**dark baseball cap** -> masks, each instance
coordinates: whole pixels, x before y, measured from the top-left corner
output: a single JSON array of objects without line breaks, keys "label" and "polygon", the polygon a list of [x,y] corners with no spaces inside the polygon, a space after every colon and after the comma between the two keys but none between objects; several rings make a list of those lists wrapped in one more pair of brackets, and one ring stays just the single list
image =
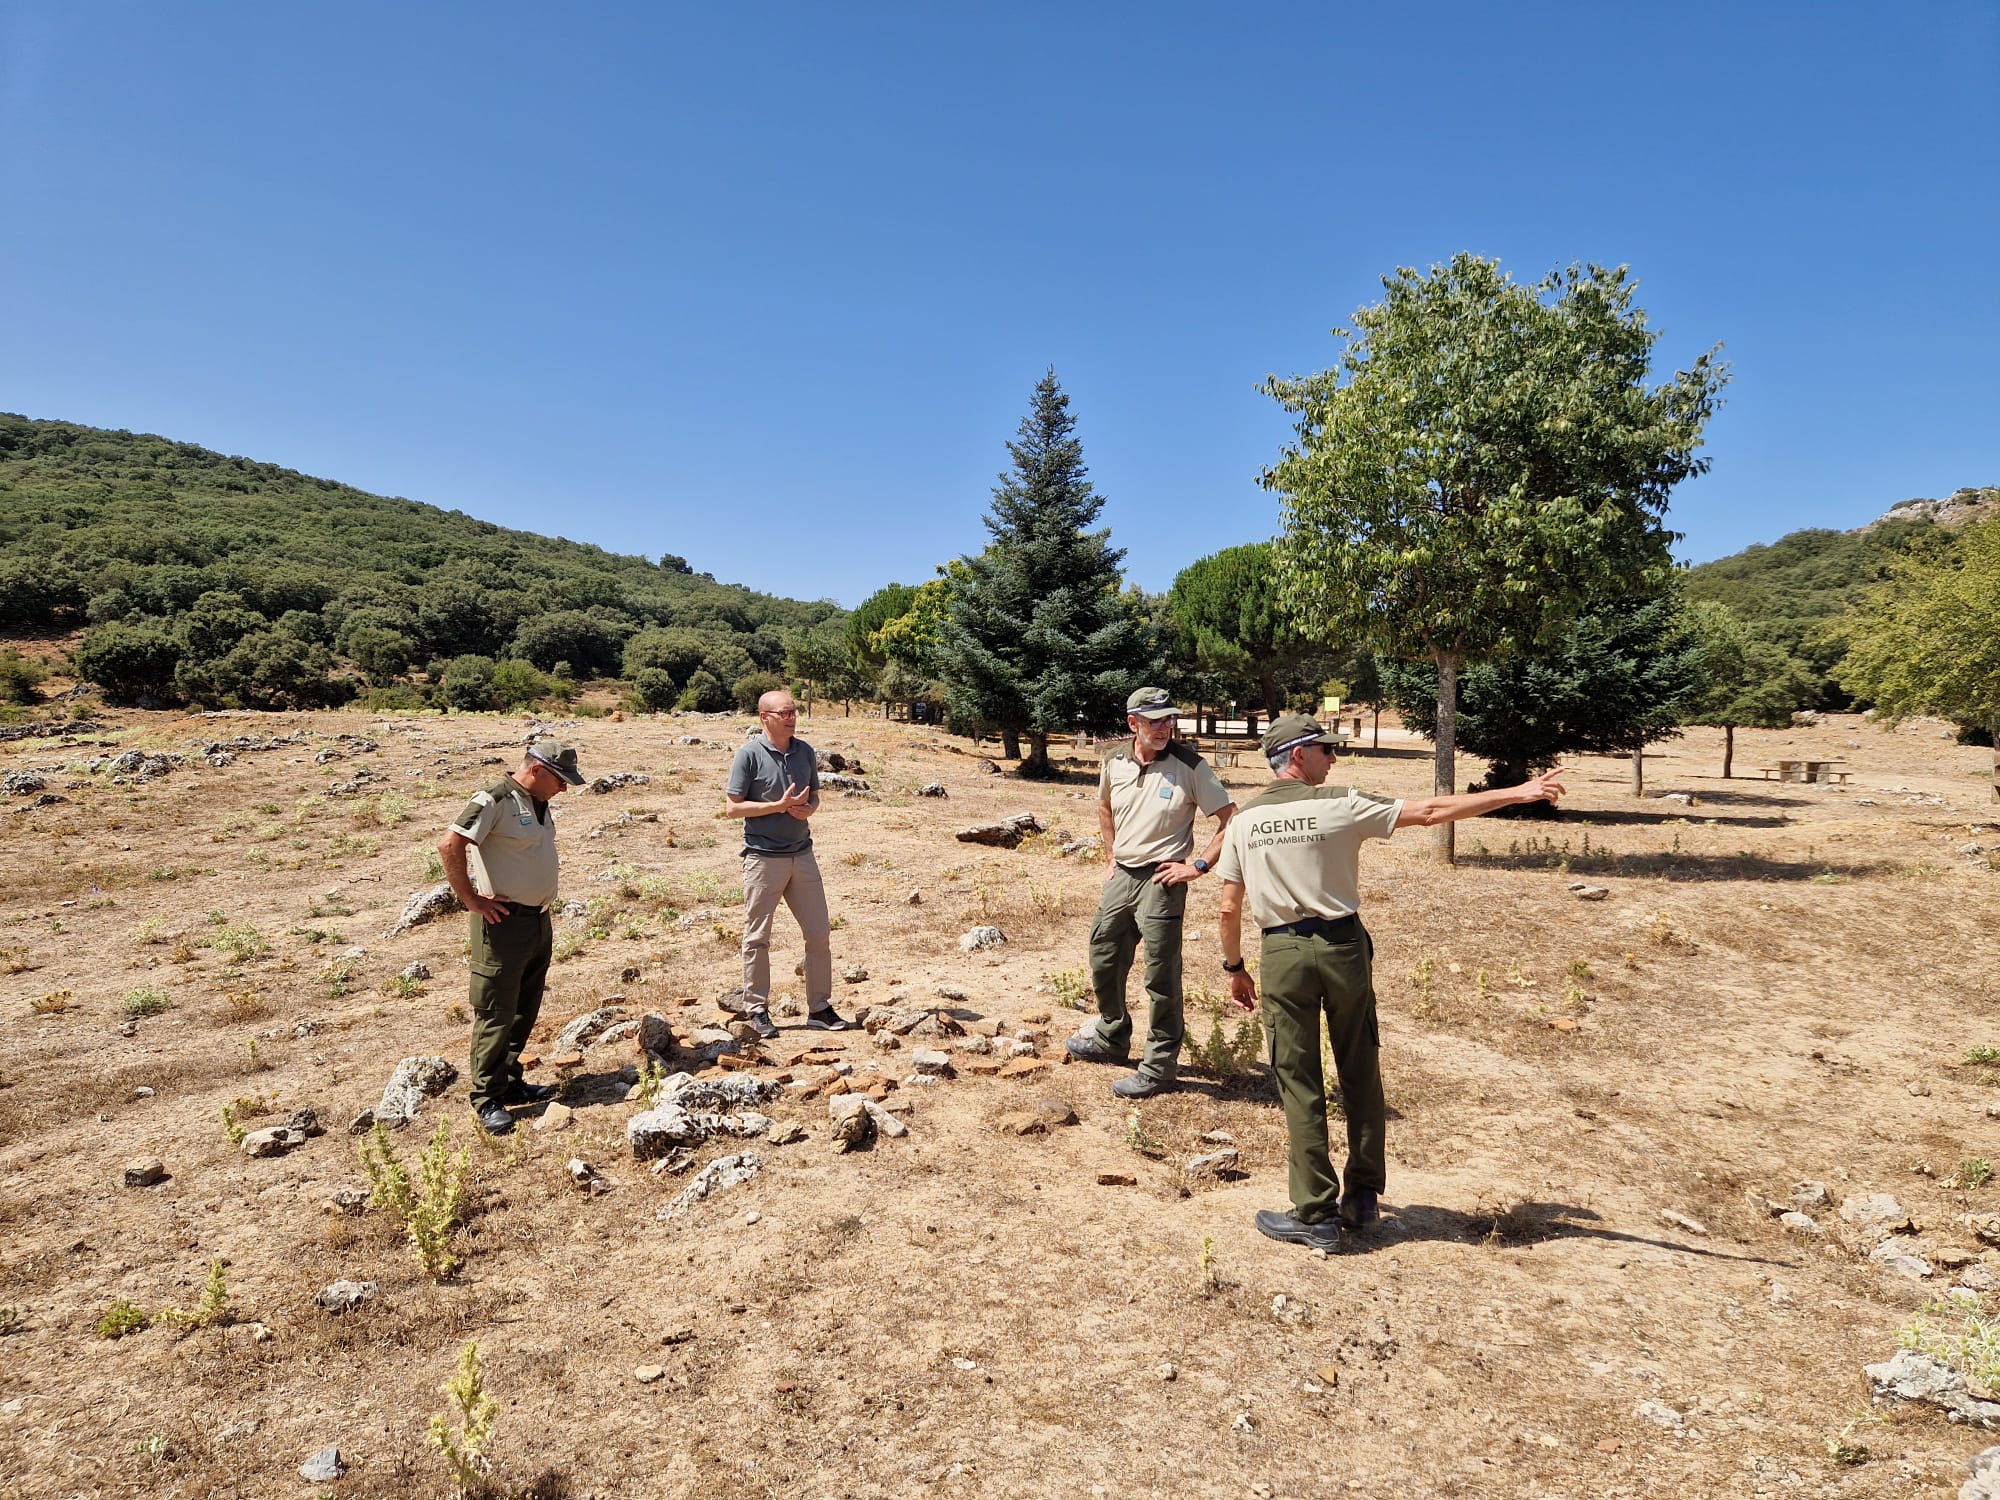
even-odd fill
[{"label": "dark baseball cap", "polygon": [[1142,687],[1131,693],[1127,701],[1127,713],[1151,719],[1158,719],[1178,716],[1180,711],[1166,691],[1156,687]]},{"label": "dark baseball cap", "polygon": [[1324,729],[1312,716],[1300,712],[1282,716],[1275,720],[1260,740],[1261,751],[1268,757],[1280,754],[1302,745],[1314,743],[1337,745],[1345,742],[1349,736]]},{"label": "dark baseball cap", "polygon": [[584,785],[584,778],[579,770],[576,750],[559,740],[544,739],[528,747],[526,754],[531,759],[555,772],[570,786]]}]

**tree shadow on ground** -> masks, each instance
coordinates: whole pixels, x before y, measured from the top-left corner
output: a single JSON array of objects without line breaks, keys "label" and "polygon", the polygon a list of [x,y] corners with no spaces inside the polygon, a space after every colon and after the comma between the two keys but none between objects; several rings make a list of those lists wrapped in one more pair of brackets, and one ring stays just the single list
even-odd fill
[{"label": "tree shadow on ground", "polygon": [[1788,826],[1791,820],[1786,814],[1703,817],[1706,806],[1704,802],[1693,808],[1670,812],[1632,811],[1592,811],[1587,818],[1573,823],[1564,818],[1558,826],[1660,826],[1685,823],[1696,825],[1714,824],[1724,827],[1767,828]]},{"label": "tree shadow on ground", "polygon": [[1779,883],[1835,883],[1888,873],[1897,867],[1881,862],[1831,864],[1825,861],[1791,861],[1750,854],[1707,855],[1667,852],[1631,854],[1595,853],[1587,855],[1550,852],[1546,849],[1528,853],[1459,855],[1459,864],[1466,867],[1543,872],[1566,877],[1599,876],[1641,878],[1690,883],[1733,881]]},{"label": "tree shadow on ground", "polygon": [[1602,1227],[1601,1217],[1593,1211],[1570,1203],[1539,1202],[1515,1203],[1497,1212],[1467,1212],[1430,1204],[1383,1205],[1383,1219],[1351,1240],[1352,1249],[1380,1248],[1413,1241],[1491,1244],[1501,1248],[1526,1246],[1562,1239],[1592,1239],[1752,1264],[1796,1266],[1795,1260],[1778,1260],[1717,1246],[1707,1246]]}]

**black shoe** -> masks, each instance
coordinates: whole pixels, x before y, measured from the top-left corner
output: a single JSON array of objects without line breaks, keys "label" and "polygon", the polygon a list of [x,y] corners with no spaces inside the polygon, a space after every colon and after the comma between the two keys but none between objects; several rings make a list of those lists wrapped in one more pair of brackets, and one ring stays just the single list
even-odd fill
[{"label": "black shoe", "polygon": [[779,1029],[770,1017],[767,1009],[761,1008],[745,1012],[743,1018],[755,1031],[759,1038],[765,1040],[776,1038],[779,1034]]},{"label": "black shoe", "polygon": [[529,1105],[545,1103],[556,1098],[562,1092],[559,1085],[530,1084],[524,1081],[518,1081],[509,1088],[504,1100],[507,1105]]},{"label": "black shoe", "polygon": [[841,1016],[830,1005],[823,1009],[811,1011],[805,1023],[808,1029],[833,1032],[846,1031],[854,1028],[855,1023]]},{"label": "black shoe", "polygon": [[1065,1050],[1070,1057],[1084,1061],[1108,1063],[1123,1065],[1129,1061],[1129,1053],[1123,1050],[1115,1050],[1092,1033],[1087,1032],[1069,1038],[1065,1043]]},{"label": "black shoe", "polygon": [[1137,1071],[1114,1082],[1111,1086],[1111,1092],[1118,1097],[1130,1099],[1148,1098],[1170,1090],[1176,1086],[1174,1080],[1160,1078],[1142,1071]]},{"label": "black shoe", "polygon": [[1282,1242],[1299,1244],[1331,1253],[1337,1251],[1340,1245],[1340,1226],[1335,1222],[1305,1223],[1289,1211],[1261,1210],[1255,1214],[1255,1226],[1265,1236]]},{"label": "black shoe", "polygon": [[1344,1231],[1357,1233],[1380,1218],[1378,1195],[1373,1189],[1355,1187],[1347,1190],[1340,1198],[1337,1211],[1337,1221]]},{"label": "black shoe", "polygon": [[488,1135],[499,1136],[510,1134],[515,1128],[515,1120],[502,1105],[492,1104],[477,1111],[477,1117],[482,1128]]}]

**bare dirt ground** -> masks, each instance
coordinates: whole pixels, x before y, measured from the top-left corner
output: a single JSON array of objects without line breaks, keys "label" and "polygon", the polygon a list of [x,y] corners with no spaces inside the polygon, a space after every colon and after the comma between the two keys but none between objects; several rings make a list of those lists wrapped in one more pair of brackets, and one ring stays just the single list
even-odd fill
[{"label": "bare dirt ground", "polygon": [[[1581,760],[1561,821],[1461,824],[1459,869],[1434,867],[1422,833],[1371,847],[1364,864],[1392,1110],[1386,1221],[1356,1251],[1325,1259],[1259,1238],[1252,1211],[1285,1203],[1282,1123],[1266,1076],[1208,1077],[1133,1111],[1107,1094],[1112,1071],[1061,1062],[1101,866],[1042,837],[1014,851],[955,843],[956,828],[1025,810],[1077,836],[1094,833],[1094,769],[1049,786],[987,774],[976,751],[935,731],[820,713],[801,733],[860,762],[873,795],[830,795],[814,829],[833,908],[843,1010],[908,996],[1043,1034],[1044,1071],[1005,1081],[976,1072],[888,1096],[911,1101],[908,1136],[836,1155],[822,1099],[766,1106],[802,1142],[714,1141],[697,1160],[754,1149],[764,1171],[669,1221],[657,1214],[690,1180],[631,1160],[616,1075],[580,1078],[574,1126],[478,1140],[461,1081],[393,1141],[410,1161],[440,1119],[472,1150],[460,1273],[430,1283],[386,1215],[328,1212],[332,1192],[364,1183],[346,1127],[407,1054],[465,1057],[463,916],[384,937],[465,795],[514,764],[527,725],[517,718],[117,714],[84,740],[0,743],[0,773],[37,768],[48,786],[0,800],[0,1304],[0,1494],[11,1496],[435,1496],[449,1483],[423,1432],[464,1343],[477,1340],[498,1402],[496,1491],[547,1496],[1878,1496],[1950,1493],[1985,1436],[1913,1407],[1870,1411],[1863,1374],[1967,1255],[2000,1260],[1963,1222],[2000,1206],[2000,1188],[1952,1185],[1962,1160],[2000,1154],[1995,1070],[1963,1059],[2000,1043],[2000,873],[1964,845],[2000,846],[1985,751],[1956,747],[1931,723],[1887,733],[1854,719],[1738,738],[1739,769],[1786,754],[1846,757],[1846,789],[1721,779],[1719,734],[1698,730],[1650,760],[1647,799],[1633,800],[1623,762]],[[736,978],[737,829],[714,817],[741,718],[564,722],[588,773],[643,772],[650,782],[558,801],[565,893],[588,911],[563,921],[542,1034],[614,996],[692,1031]],[[1937,1272],[1917,1282],[1868,1259],[1837,1206],[1872,1191],[1901,1199]],[[319,1113],[330,1129],[287,1156],[251,1160],[227,1136],[220,1111],[237,1098]],[[228,1322],[99,1337],[110,1304],[194,1307],[212,1258],[226,1262]],[[912,1047],[806,1033],[791,1016],[762,1076],[821,1077],[795,1060],[813,1044],[900,1081]],[[1220,979],[1212,879],[1189,903],[1190,1035],[1206,1040]],[[1335,774],[1392,795],[1429,790],[1420,750],[1392,740]],[[1832,1191],[1814,1242],[1745,1199],[1814,1178]],[[138,747],[183,755],[170,775],[126,784],[88,762]],[[1183,1169],[1216,1130],[1234,1136],[1242,1175],[1190,1182]],[[1081,1121],[1020,1137],[995,1122],[1052,1097]],[[335,1317],[313,1299],[337,1277],[380,1282],[375,1299]],[[296,741],[209,766],[201,742],[276,734]],[[348,1467],[338,1482],[308,1486],[297,1466],[332,1443]],[[1005,946],[967,955],[958,940],[975,923],[1002,928]],[[166,1181],[124,1188],[124,1165],[161,1157]],[[587,1158],[613,1190],[579,1193],[565,1165]],[[799,940],[781,915],[775,969],[790,974]],[[1249,764],[1223,773],[1246,797],[1267,779]],[[436,975],[407,994],[394,977],[419,959]],[[1839,1433],[1863,1462],[1828,1458]]]}]

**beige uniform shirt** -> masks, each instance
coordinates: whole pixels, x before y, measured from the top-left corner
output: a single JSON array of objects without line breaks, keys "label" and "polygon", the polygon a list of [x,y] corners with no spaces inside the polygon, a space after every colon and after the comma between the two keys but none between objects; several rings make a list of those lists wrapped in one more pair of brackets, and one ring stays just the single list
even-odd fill
[{"label": "beige uniform shirt", "polygon": [[1286,779],[1251,801],[1229,824],[1217,869],[1224,882],[1243,885],[1252,921],[1263,930],[1310,918],[1336,919],[1359,911],[1359,852],[1364,839],[1391,837],[1403,804],[1343,787],[1314,787]]},{"label": "beige uniform shirt", "polygon": [[1192,760],[1183,760],[1174,745],[1144,766],[1134,757],[1132,743],[1127,741],[1107,753],[1100,773],[1100,799],[1112,807],[1114,834],[1113,861],[1120,865],[1135,866],[1184,861],[1193,850],[1196,813],[1211,817],[1234,799],[1205,760],[1178,746]]},{"label": "beige uniform shirt", "polygon": [[452,829],[469,842],[468,871],[479,894],[530,906],[546,906],[555,899],[558,883],[558,862],[553,818],[546,803],[537,811],[534,798],[510,776],[474,794]]}]

